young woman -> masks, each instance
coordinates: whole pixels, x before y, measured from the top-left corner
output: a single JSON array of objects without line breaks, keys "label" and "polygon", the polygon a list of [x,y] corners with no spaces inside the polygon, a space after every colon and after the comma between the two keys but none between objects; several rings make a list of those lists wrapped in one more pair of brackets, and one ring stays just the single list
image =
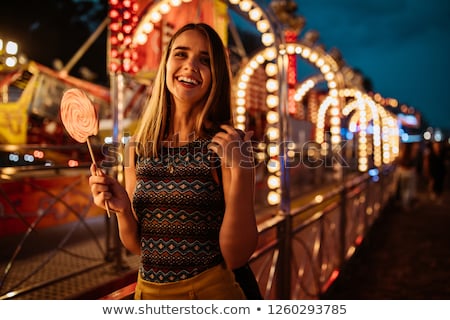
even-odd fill
[{"label": "young woman", "polygon": [[254,208],[254,170],[250,139],[251,134],[238,131],[232,126],[230,68],[226,50],[218,34],[208,24],[198,23],[185,25],[174,34],[163,56],[154,84],[153,90],[133,139],[128,148],[129,161],[125,168],[125,187],[110,177],[98,173],[98,169],[92,166],[89,182],[95,203],[103,208],[106,200],[110,209],[116,213],[121,241],[128,250],[142,257],[135,294],[135,299],[246,299],[243,290],[236,281],[232,270],[244,266],[255,249],[257,242],[257,229]]}]

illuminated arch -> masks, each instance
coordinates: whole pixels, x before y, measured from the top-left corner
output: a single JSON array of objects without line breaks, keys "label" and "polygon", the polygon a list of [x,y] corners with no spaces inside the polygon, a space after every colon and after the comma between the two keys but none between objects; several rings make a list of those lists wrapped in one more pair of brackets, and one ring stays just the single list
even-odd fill
[{"label": "illuminated arch", "polygon": [[[281,164],[278,159],[279,150],[278,150],[281,134],[279,131],[279,121],[280,115],[276,108],[279,104],[280,99],[278,95],[280,85],[277,78],[278,72],[278,66],[274,61],[277,57],[279,53],[275,47],[268,47],[253,55],[241,69],[235,78],[234,120],[237,127],[244,130],[246,126],[246,91],[250,80],[256,69],[264,65],[267,78],[265,86],[267,91],[266,105],[269,110],[266,115],[266,119],[268,124],[266,134],[268,141],[266,147],[267,153],[270,159],[267,164],[267,169],[270,175],[267,182],[270,189],[268,197],[269,204],[276,204],[280,202],[279,185],[279,181]],[[340,98],[338,93],[344,88],[344,81],[342,76],[339,71],[339,64],[320,47],[310,47],[306,44],[302,43],[286,43],[284,51],[289,55],[297,55],[317,68],[321,73],[315,80],[320,78],[326,81],[329,89],[328,96],[325,100],[332,102],[331,114],[332,132],[332,140],[333,144],[339,144],[340,140]],[[323,128],[319,128],[316,132],[323,133]]]},{"label": "illuminated arch", "polygon": [[[346,105],[342,110],[343,116],[347,116],[353,111],[355,111],[351,117],[349,123],[349,130],[355,132],[357,124],[359,124],[358,145],[358,170],[363,172],[368,170],[368,158],[369,150],[373,149],[373,153],[374,165],[378,167],[392,162],[398,152],[398,144],[395,143],[395,137],[398,136],[398,130],[395,129],[397,123],[393,119],[380,104],[376,103],[370,96],[357,90],[349,89],[345,89],[341,94],[346,97],[354,97],[355,99]],[[367,129],[370,121],[373,121],[373,140],[371,146],[367,138]]]},{"label": "illuminated arch", "polygon": [[309,91],[313,88],[320,82],[324,81],[323,73],[306,78],[302,82],[297,84],[294,98],[296,102],[300,102]]},{"label": "illuminated arch", "polygon": [[340,135],[340,108],[343,103],[342,99],[339,95],[339,93],[345,86],[344,78],[340,71],[340,65],[334,58],[323,50],[320,46],[316,47],[310,47],[304,44],[287,44],[287,50],[288,54],[297,54],[314,66],[320,71],[323,78],[327,83],[328,89],[328,95],[319,108],[317,121],[316,124],[316,141],[323,144],[324,140],[325,120],[326,112],[329,110],[331,127],[330,128],[332,146],[339,145],[341,140]]},{"label": "illuminated arch", "polygon": [[[154,30],[154,25],[160,22],[163,16],[171,11],[173,7],[178,7],[185,3],[190,3],[192,0],[162,0],[155,3],[152,3],[146,11],[141,17],[139,22],[134,32],[133,39],[133,44],[138,45],[146,44],[148,38],[148,34]],[[224,2],[228,3],[235,7],[242,12],[248,15],[248,18],[255,24],[256,28],[261,34],[261,43],[265,46],[270,46],[274,44],[275,40],[275,36],[272,26],[263,9],[256,2],[247,0],[230,0]]]}]

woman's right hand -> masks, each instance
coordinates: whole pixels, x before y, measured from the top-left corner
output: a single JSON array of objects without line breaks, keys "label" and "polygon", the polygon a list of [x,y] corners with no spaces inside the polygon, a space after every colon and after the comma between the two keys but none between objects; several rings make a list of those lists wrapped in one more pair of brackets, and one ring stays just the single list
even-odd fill
[{"label": "woman's right hand", "polygon": [[109,209],[118,213],[122,213],[130,209],[130,200],[126,191],[124,187],[115,179],[107,175],[100,169],[95,166],[93,163],[90,168],[91,175],[89,178],[89,183],[94,202],[97,206],[101,208],[106,209],[106,202],[108,203]]}]

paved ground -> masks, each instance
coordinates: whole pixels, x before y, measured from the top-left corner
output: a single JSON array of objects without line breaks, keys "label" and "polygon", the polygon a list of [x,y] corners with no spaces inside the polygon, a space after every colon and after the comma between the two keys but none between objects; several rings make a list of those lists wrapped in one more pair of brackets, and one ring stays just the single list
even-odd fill
[{"label": "paved ground", "polygon": [[419,198],[413,209],[408,212],[402,211],[398,203],[393,203],[386,207],[379,219],[374,224],[364,241],[330,289],[322,298],[327,299],[338,299],[351,300],[360,299],[369,300],[388,299],[392,300],[401,299],[419,299],[423,300],[440,299],[450,299],[450,188],[446,187],[442,204],[431,200],[425,190],[420,190]]}]

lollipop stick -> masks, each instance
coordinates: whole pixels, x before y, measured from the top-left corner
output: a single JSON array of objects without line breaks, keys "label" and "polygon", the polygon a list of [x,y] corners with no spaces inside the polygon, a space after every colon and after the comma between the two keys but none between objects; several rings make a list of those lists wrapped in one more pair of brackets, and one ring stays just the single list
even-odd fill
[{"label": "lollipop stick", "polygon": [[[88,137],[86,141],[88,146],[89,151],[92,161],[97,169],[98,168],[97,163],[95,159],[95,157]],[[108,217],[109,219],[110,217],[110,211],[108,202],[105,199],[105,205]],[[97,174],[97,171],[96,172]]]}]

